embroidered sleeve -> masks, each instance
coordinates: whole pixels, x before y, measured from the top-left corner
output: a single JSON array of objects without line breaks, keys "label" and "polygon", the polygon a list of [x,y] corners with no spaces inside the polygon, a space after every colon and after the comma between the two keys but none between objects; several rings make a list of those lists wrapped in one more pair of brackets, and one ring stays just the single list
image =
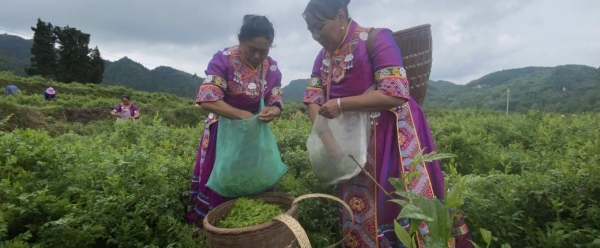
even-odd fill
[{"label": "embroidered sleeve", "polygon": [[268,102],[267,106],[276,106],[280,108],[281,109],[283,109],[282,92],[282,88],[280,87],[274,87],[271,91],[268,98]]},{"label": "embroidered sleeve", "polygon": [[325,102],[324,91],[323,84],[321,79],[317,77],[312,77],[314,78],[309,79],[309,81],[307,89],[306,89],[303,102],[307,104],[308,103],[315,103],[319,105],[323,105]]},{"label": "embroidered sleeve", "polygon": [[322,52],[319,53],[314,63],[312,72],[311,77],[308,81],[308,85],[304,96],[303,103],[307,104],[310,103],[315,103],[321,106],[325,103],[325,91],[321,77],[321,73],[320,69],[322,65]]},{"label": "embroidered sleeve", "polygon": [[408,99],[410,94],[409,91],[409,84],[406,75],[405,70],[401,67],[388,67],[379,70],[375,72],[375,78],[378,87],[378,91],[385,95]]},{"label": "embroidered sleeve", "polygon": [[267,93],[266,98],[267,106],[276,106],[283,110],[282,92],[281,83],[282,76],[281,73],[278,68],[274,65],[272,65],[271,68],[274,68],[277,75],[274,85],[271,91]]},{"label": "embroidered sleeve", "polygon": [[203,83],[200,87],[196,100],[196,103],[209,102],[214,102],[223,99],[225,95],[226,89],[227,85],[224,79],[220,77],[212,75],[208,75],[205,79]]},{"label": "embroidered sleeve", "polygon": [[375,73],[375,79],[380,92],[386,95],[409,99],[409,85],[408,81],[401,57],[401,52],[394,39],[391,32],[387,29],[383,29],[378,32],[374,43],[373,52],[373,66]]},{"label": "embroidered sleeve", "polygon": [[196,99],[196,103],[209,102],[214,102],[223,99],[227,90],[227,82],[225,79],[227,75],[228,69],[228,61],[226,55],[223,54],[223,52],[217,52],[209,63],[207,70],[205,72],[207,76],[206,77],[203,83],[200,87]]}]

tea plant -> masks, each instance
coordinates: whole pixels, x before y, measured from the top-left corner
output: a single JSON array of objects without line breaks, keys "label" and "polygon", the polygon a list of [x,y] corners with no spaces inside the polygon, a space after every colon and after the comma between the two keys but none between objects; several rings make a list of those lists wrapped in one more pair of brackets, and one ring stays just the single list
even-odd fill
[{"label": "tea plant", "polygon": [[286,212],[279,205],[266,203],[264,201],[255,199],[250,199],[243,197],[238,199],[237,199],[233,207],[225,217],[217,223],[217,227],[224,228],[241,228],[266,223],[270,221],[275,217]]},{"label": "tea plant", "polygon": [[[185,219],[189,185],[206,113],[193,105],[192,100],[166,94],[137,92],[121,87],[75,84],[57,84],[58,98],[56,102],[46,103],[41,95],[46,86],[46,80],[38,77],[26,78],[0,73],[0,85],[15,84],[23,91],[17,96],[0,96],[0,231],[0,247],[195,247],[204,245],[202,239],[192,239],[193,228],[189,227]],[[600,247],[600,133],[600,113],[583,113],[565,116],[534,111],[524,114],[507,115],[502,112],[466,110],[426,112],[438,152],[457,155],[442,161],[448,191],[443,204],[433,201],[433,207],[420,207],[429,204],[416,199],[411,202],[407,194],[404,204],[412,204],[423,213],[422,219],[447,224],[446,219],[436,217],[440,209],[460,208],[465,217],[475,243],[496,247],[506,243],[516,247]],[[311,126],[307,117],[286,112],[301,108],[302,104],[286,104],[284,116],[271,124],[284,162],[290,168],[277,185],[277,191],[299,196],[310,193],[323,193],[338,196],[337,188],[319,183],[313,176],[305,145]],[[341,239],[338,217],[339,204],[323,199],[311,199],[300,203],[299,221],[306,230],[314,247],[325,247]],[[108,113],[122,94],[131,94],[142,110],[142,119],[136,123],[115,126]],[[440,232],[436,242],[443,242],[448,229],[437,227]]]}]

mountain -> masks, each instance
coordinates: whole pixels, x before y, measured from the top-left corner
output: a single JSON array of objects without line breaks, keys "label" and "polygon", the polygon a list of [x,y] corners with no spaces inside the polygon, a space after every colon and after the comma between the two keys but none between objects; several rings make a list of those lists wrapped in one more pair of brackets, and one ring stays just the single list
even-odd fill
[{"label": "mountain", "polygon": [[29,66],[29,61],[25,61],[19,60],[10,56],[5,52],[0,50],[0,71],[9,71],[15,74],[16,75],[22,76],[26,76],[25,69],[25,68]]},{"label": "mountain", "polygon": [[306,88],[308,84],[308,79],[295,79],[297,80],[293,80],[287,85],[282,89],[284,102],[302,102],[304,98],[304,94],[306,90]]},{"label": "mountain", "polygon": [[10,71],[17,75],[25,76],[26,74],[24,69],[29,66],[30,62],[29,60],[30,56],[30,49],[33,43],[33,40],[26,40],[19,37],[5,34],[0,34],[0,71]]},{"label": "mountain", "polygon": [[24,39],[20,37],[4,34],[0,34],[0,51],[3,51],[7,55],[15,59],[29,62],[30,56],[30,49],[34,41]]},{"label": "mountain", "polygon": [[[507,86],[510,86],[509,111],[523,111],[534,109],[552,112],[568,113],[586,111],[600,111],[600,69],[582,65],[565,65],[554,67],[529,67],[498,71],[484,76],[465,85],[459,85],[443,80],[429,82],[424,108],[441,109],[453,109],[468,108],[502,110],[506,109]],[[194,98],[203,78],[194,79],[191,74],[166,66],[161,66],[151,70],[126,57],[119,60],[112,62],[105,60],[105,69],[102,85],[119,85],[142,91],[155,92],[166,92],[189,98]],[[17,75],[25,75],[24,68],[29,67],[30,48],[33,41],[14,36],[0,33],[0,71],[10,71]],[[291,82],[283,88],[284,102],[301,102],[307,85],[307,79],[298,79]]]},{"label": "mountain", "polygon": [[[148,69],[139,63],[125,57],[121,59],[113,62],[104,59],[105,69],[103,77],[102,85],[118,85],[123,86],[137,90],[152,92],[165,92],[184,97],[195,98],[199,86],[203,80],[202,78],[194,79],[191,74],[165,66],[161,66],[151,70]],[[29,59],[31,55],[30,51],[33,41],[21,38],[21,37],[4,34],[0,34],[0,71],[10,71],[17,75],[26,76],[24,69],[30,65]]]},{"label": "mountain", "polygon": [[442,93],[446,93],[456,89],[460,86],[451,82],[442,80],[436,81],[431,81],[431,79],[428,83],[428,90],[432,89],[432,88]]},{"label": "mountain", "polygon": [[[303,100],[306,89],[308,83],[308,79],[297,79],[291,81],[287,86],[283,87],[284,102],[300,102]],[[461,86],[447,81],[440,80],[438,81],[429,81],[428,86],[427,97],[431,97],[438,98],[445,93],[450,92],[460,87]]]},{"label": "mountain", "polygon": [[429,88],[424,106],[426,108],[453,109],[466,108],[483,109],[506,110],[507,91],[510,87],[509,104],[509,111],[525,111],[531,109],[541,110],[551,112],[570,113],[588,111],[600,111],[600,69],[582,65],[564,65],[555,67],[529,67],[499,71],[484,76],[465,85],[459,86],[442,94],[436,94],[434,89],[430,95]]},{"label": "mountain", "polygon": [[[600,111],[600,69],[583,65],[565,65],[554,67],[527,67],[500,71],[488,74],[465,85],[459,85],[446,81],[429,81],[426,99],[422,107],[432,109],[461,109],[465,108],[502,110],[506,110],[507,89],[510,85],[509,110],[521,112],[533,109],[550,112],[569,113],[589,111]],[[283,89],[285,101],[301,101],[306,87],[306,79],[293,81]]]}]

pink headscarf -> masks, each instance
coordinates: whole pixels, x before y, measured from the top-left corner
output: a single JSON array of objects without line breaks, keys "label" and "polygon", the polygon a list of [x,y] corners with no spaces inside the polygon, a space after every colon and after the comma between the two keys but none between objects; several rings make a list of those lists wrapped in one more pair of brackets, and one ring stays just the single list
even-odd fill
[{"label": "pink headscarf", "polygon": [[52,95],[56,93],[54,89],[52,87],[48,87],[45,92],[50,95]]}]

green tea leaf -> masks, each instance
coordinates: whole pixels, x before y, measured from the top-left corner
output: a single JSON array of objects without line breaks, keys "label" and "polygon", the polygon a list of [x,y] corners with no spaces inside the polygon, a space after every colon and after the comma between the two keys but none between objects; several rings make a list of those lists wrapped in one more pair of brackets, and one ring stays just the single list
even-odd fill
[{"label": "green tea leaf", "polygon": [[388,180],[390,183],[395,189],[397,191],[405,192],[406,191],[406,187],[404,183],[404,180],[399,178],[389,178]]},{"label": "green tea leaf", "polygon": [[393,200],[389,200],[389,202],[393,202],[396,203],[401,206],[405,206],[410,204],[410,202],[404,200],[396,199],[391,199]]},{"label": "green tea leaf", "polygon": [[403,207],[398,217],[398,219],[405,218],[410,218],[428,221],[434,220],[430,217],[425,215],[421,209],[420,209],[416,206],[412,204],[410,204]]},{"label": "green tea leaf", "polygon": [[492,239],[492,236],[491,231],[489,231],[483,228],[480,228],[479,230],[485,243],[487,244],[487,247],[489,247],[491,243]]},{"label": "green tea leaf", "polygon": [[474,248],[482,248],[480,246],[471,240],[468,241],[471,242],[473,244]]},{"label": "green tea leaf", "polygon": [[217,223],[217,226],[223,228],[239,228],[262,224],[268,222],[278,215],[285,213],[279,205],[270,204],[258,199],[250,199],[242,197],[236,200],[235,204],[226,217]]},{"label": "green tea leaf", "polygon": [[394,221],[394,230],[396,235],[397,235],[401,242],[403,244],[408,248],[415,248],[415,246],[413,244],[413,240],[410,235],[411,234],[407,233],[405,229],[395,220]]}]

